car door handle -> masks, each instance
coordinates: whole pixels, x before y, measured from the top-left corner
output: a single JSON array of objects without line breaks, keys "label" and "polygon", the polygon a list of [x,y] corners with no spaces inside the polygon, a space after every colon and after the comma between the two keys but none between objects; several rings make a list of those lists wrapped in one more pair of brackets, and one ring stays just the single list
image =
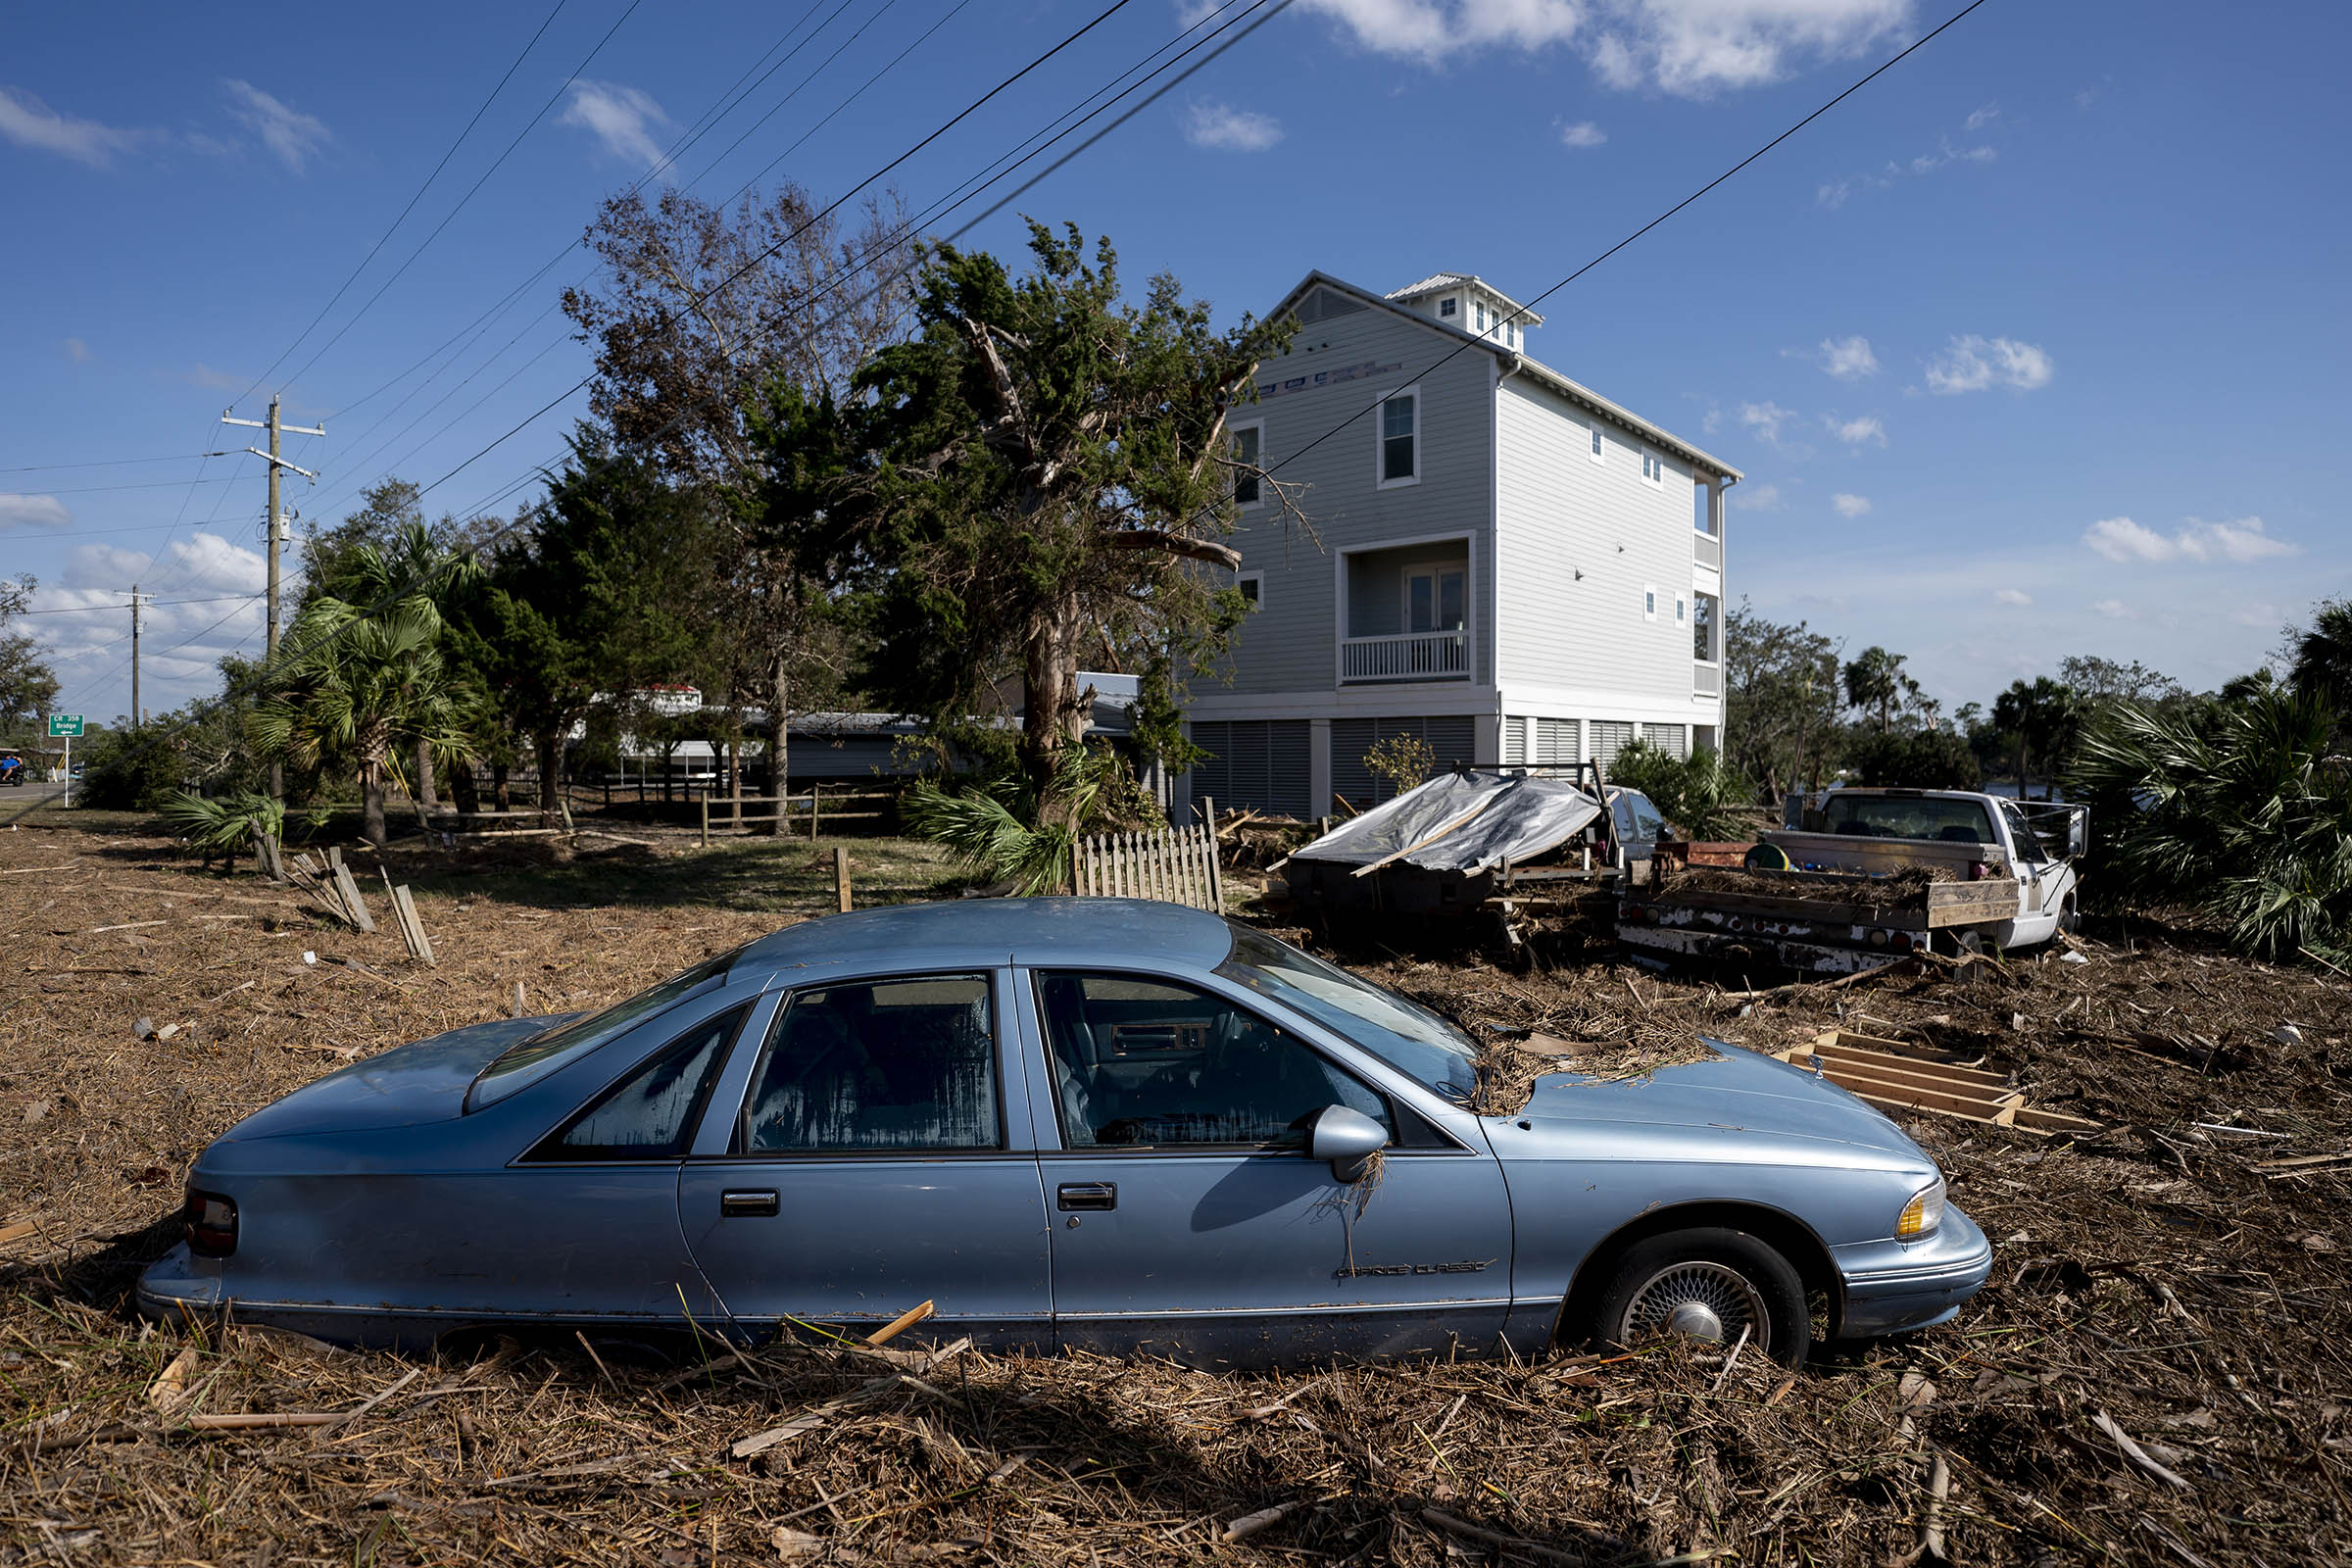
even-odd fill
[{"label": "car door handle", "polygon": [[720,1212],[723,1217],[774,1217],[781,1211],[777,1190],[723,1190],[720,1199]]},{"label": "car door handle", "polygon": [[1116,1208],[1117,1191],[1114,1183],[1065,1183],[1056,1187],[1057,1209],[1064,1211],[1088,1210],[1093,1211],[1111,1210]]}]

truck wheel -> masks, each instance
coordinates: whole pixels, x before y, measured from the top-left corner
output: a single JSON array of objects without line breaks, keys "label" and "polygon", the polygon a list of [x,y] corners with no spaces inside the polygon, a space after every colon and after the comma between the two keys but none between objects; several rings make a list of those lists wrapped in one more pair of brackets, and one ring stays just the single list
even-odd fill
[{"label": "truck wheel", "polygon": [[2080,930],[2081,918],[2075,895],[2070,892],[2063,902],[2059,924],[2059,930],[2072,934]]},{"label": "truck wheel", "polygon": [[1810,1350],[1811,1325],[1804,1287],[1797,1273],[1779,1252],[1749,1233],[1726,1228],[1699,1228],[1662,1234],[1636,1245],[1623,1257],[1597,1310],[1598,1336],[1604,1341],[1630,1347],[1662,1334],[1678,1334],[1732,1346],[1745,1329],[1749,1346],[1789,1366],[1801,1364]]}]

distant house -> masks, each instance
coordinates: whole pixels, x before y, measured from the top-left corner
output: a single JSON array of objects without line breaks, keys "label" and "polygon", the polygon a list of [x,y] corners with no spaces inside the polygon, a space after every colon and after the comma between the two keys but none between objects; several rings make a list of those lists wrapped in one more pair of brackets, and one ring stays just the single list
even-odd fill
[{"label": "distant house", "polygon": [[1235,412],[1235,452],[1308,487],[1300,501],[1317,538],[1285,526],[1268,487],[1247,477],[1237,484],[1239,587],[1253,606],[1225,669],[1194,680],[1188,733],[1210,757],[1178,783],[1182,793],[1311,817],[1386,796],[1362,760],[1378,739],[1400,731],[1425,737],[1442,764],[1517,765],[1608,760],[1637,735],[1677,754],[1718,743],[1723,719],[1724,495],[1740,471],[1528,356],[1525,336],[1543,320],[1475,275],[1442,272],[1384,296],[1316,270],[1268,313],[1299,321],[1288,355],[1260,368],[1257,404]]}]

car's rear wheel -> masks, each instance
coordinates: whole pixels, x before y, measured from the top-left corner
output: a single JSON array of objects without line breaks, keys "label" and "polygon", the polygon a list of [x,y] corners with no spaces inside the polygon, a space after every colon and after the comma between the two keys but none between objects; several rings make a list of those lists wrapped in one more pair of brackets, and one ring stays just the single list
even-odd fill
[{"label": "car's rear wheel", "polygon": [[1637,1244],[1624,1254],[1600,1302],[1597,1318],[1600,1338],[1627,1348],[1671,1333],[1731,1346],[1745,1332],[1749,1348],[1792,1366],[1803,1362],[1810,1348],[1811,1325],[1804,1286],[1796,1271],[1777,1250],[1749,1233],[1724,1228],[1702,1228],[1667,1233]]}]

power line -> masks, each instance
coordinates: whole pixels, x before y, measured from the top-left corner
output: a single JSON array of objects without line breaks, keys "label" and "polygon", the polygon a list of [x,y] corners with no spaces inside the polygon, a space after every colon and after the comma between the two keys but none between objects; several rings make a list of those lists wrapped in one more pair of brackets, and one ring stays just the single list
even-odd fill
[{"label": "power line", "polygon": [[397,216],[317,314],[268,368],[233,401],[240,402],[251,395],[318,325],[379,253],[441,173],[569,0],[559,0]]},{"label": "power line", "polygon": [[224,450],[163,457],[93,461],[76,463],[0,467],[0,472],[27,472],[95,467],[119,466],[198,460],[227,455]]},{"label": "power line", "polygon": [[[149,609],[182,605],[223,603],[232,601],[247,602],[264,597],[261,593],[170,600],[159,600],[150,595],[145,597]],[[129,608],[128,604],[117,605],[112,604],[75,607],[59,607],[16,612],[18,615],[75,613],[102,612],[117,612]]]},{"label": "power line", "polygon": [[409,256],[342,326],[288,377],[289,384],[298,380],[357,323],[441,234],[529,133],[572,85],[644,0],[630,0],[626,8],[553,95],[538,110],[484,172]]}]

